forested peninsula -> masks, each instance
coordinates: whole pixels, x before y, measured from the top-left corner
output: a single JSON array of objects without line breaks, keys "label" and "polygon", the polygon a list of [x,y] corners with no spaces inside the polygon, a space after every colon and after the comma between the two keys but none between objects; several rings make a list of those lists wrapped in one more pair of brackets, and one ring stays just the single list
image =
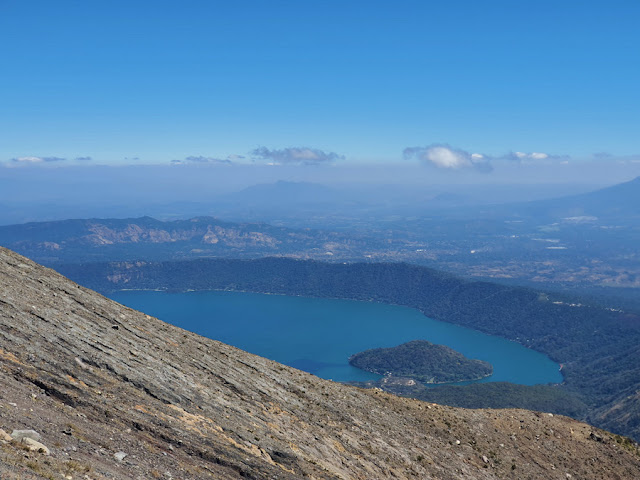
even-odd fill
[{"label": "forested peninsula", "polygon": [[565,381],[560,389],[585,406],[585,413],[579,417],[601,427],[640,439],[640,398],[635,394],[640,386],[640,316],[635,313],[616,311],[601,306],[576,303],[556,295],[530,289],[462,279],[449,274],[416,265],[387,263],[364,263],[340,264],[277,258],[265,258],[256,260],[204,259],[188,261],[94,263],[58,266],[58,270],[79,283],[104,293],[125,289],[157,289],[169,291],[204,290],[229,290],[372,301],[413,307],[432,318],[464,326],[512,340],[546,354],[553,360],[562,364]]}]

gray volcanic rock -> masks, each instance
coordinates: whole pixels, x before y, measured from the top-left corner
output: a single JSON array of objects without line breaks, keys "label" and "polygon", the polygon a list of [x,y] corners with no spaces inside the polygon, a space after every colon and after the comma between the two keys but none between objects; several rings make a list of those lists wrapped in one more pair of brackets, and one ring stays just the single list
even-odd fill
[{"label": "gray volcanic rock", "polygon": [[171,478],[190,479],[215,478],[331,478],[354,479],[391,478],[582,478],[640,478],[640,461],[636,444],[568,418],[521,410],[468,410],[451,408],[400,398],[375,390],[362,390],[330,382],[180,329],[120,305],[10,251],[0,248],[0,428],[6,431],[35,429],[52,455],[26,451],[14,442],[0,443],[0,478],[80,478],[103,479]]},{"label": "gray volcanic rock", "polygon": [[41,222],[0,226],[0,245],[10,248],[37,261],[49,264],[104,260],[112,261],[145,260],[162,260],[170,258],[196,258],[214,256],[253,258],[267,255],[309,252],[319,250],[324,255],[324,244],[331,244],[334,249],[349,251],[354,243],[354,239],[337,233],[318,231],[298,230],[264,224],[240,223],[225,222],[211,217],[198,217],[187,220],[162,221],[147,217],[123,219],[84,219]]}]

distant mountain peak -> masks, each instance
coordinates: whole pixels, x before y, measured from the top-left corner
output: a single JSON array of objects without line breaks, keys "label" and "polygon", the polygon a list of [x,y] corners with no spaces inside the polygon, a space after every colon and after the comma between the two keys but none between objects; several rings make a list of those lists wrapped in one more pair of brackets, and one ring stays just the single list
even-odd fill
[{"label": "distant mountain peak", "polygon": [[541,218],[548,217],[560,218],[582,216],[596,217],[604,219],[611,218],[626,218],[640,215],[640,176],[632,180],[596,190],[591,192],[551,199],[529,202],[525,204],[507,206],[499,211],[507,211],[511,210],[525,213],[529,215]]},{"label": "distant mountain peak", "polygon": [[320,184],[308,182],[303,182],[283,180],[279,180],[273,183],[257,184],[246,188],[240,191],[228,195],[223,198],[227,201],[240,202],[247,205],[254,205],[259,207],[272,206],[287,206],[305,204],[314,204],[335,201],[337,196],[342,194],[330,187]]}]

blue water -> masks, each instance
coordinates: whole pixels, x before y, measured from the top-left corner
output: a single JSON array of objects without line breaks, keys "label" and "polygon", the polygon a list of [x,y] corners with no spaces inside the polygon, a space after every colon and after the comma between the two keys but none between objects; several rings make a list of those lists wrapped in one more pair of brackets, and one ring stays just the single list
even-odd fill
[{"label": "blue water", "polygon": [[371,348],[395,346],[416,339],[424,339],[433,343],[446,345],[470,358],[485,360],[494,366],[494,375],[481,381],[506,381],[527,385],[562,382],[559,366],[544,355],[507,340],[470,329],[427,318],[417,310],[405,307],[346,300],[321,299],[237,292],[202,292],[168,293],[152,291],[125,291],[112,294],[111,298],[123,304],[193,332],[306,371],[321,377],[338,381],[352,381],[372,379],[379,377],[348,365],[349,355]]}]

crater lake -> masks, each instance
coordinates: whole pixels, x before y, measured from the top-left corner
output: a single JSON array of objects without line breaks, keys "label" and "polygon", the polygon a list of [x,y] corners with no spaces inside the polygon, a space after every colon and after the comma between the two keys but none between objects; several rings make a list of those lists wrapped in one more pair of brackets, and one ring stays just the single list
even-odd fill
[{"label": "crater lake", "polygon": [[380,377],[351,366],[347,361],[351,355],[371,348],[395,346],[412,340],[421,339],[448,346],[470,358],[483,360],[493,364],[494,375],[479,381],[505,381],[525,385],[559,383],[563,380],[558,365],[543,354],[527,348],[515,342],[467,328],[428,318],[418,311],[407,307],[358,301],[221,291],[206,291],[175,293],[152,291],[120,291],[109,295],[113,300],[182,328],[319,376],[337,381],[363,381]]}]

